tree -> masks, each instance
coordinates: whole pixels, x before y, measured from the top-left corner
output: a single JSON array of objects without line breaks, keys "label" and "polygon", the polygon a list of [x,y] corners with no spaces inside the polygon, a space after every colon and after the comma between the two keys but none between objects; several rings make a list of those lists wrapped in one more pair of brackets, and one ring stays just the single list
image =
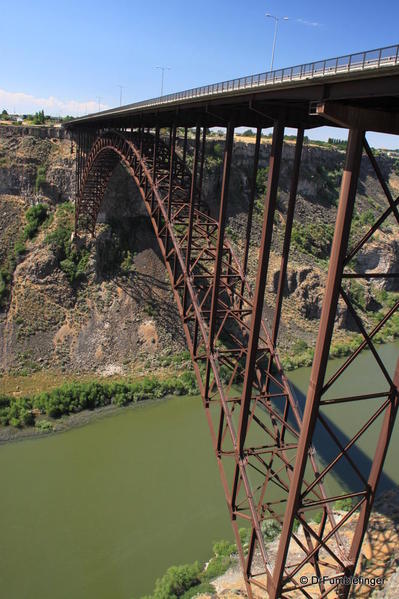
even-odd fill
[{"label": "tree", "polygon": [[40,125],[45,123],[45,119],[44,110],[42,110],[40,111],[35,113],[34,117],[33,118],[33,123],[37,125]]},{"label": "tree", "polygon": [[3,109],[2,113],[0,114],[3,116],[8,116],[8,113],[6,109]]},{"label": "tree", "polygon": [[246,129],[242,134],[242,136],[247,137],[251,137],[255,136],[255,132],[251,129]]}]

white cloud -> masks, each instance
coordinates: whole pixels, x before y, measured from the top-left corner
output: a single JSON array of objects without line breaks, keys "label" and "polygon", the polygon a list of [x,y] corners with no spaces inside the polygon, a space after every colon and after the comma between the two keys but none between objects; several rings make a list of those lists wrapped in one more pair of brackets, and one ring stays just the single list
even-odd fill
[{"label": "white cloud", "polygon": [[[0,112],[4,109],[11,113],[26,114],[32,113],[43,109],[46,114],[53,116],[67,116],[65,115],[77,116],[97,112],[99,108],[98,102],[94,100],[83,102],[79,102],[75,100],[69,100],[65,101],[52,96],[45,98],[36,97],[32,95],[21,92],[9,92],[0,88]],[[109,107],[104,104],[100,104],[100,110],[104,110]]]},{"label": "white cloud", "polygon": [[313,27],[319,27],[323,24],[313,21],[308,21],[304,19],[300,18],[299,17],[296,21],[302,24]]}]

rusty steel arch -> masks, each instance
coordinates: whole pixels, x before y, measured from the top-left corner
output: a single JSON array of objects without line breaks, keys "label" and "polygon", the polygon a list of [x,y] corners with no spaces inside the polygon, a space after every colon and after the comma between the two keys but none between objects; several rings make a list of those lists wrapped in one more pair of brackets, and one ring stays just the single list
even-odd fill
[{"label": "rusty steel arch", "polygon": [[[250,235],[262,128],[257,131],[244,257],[240,262],[225,234],[228,191],[234,139],[234,123],[228,121],[223,158],[223,174],[217,218],[211,215],[201,196],[207,126],[196,125],[191,170],[187,166],[187,126],[182,151],[178,151],[176,143],[176,124],[170,127],[168,141],[161,139],[159,125],[152,129],[140,127],[122,130],[102,129],[84,133],[77,159],[78,187],[76,210],[76,229],[83,227],[92,232],[108,182],[116,165],[121,162],[135,181],[146,207],[168,272],[199,386],[239,553],[248,596],[255,597],[256,588],[272,598],[348,596],[351,584],[337,582],[329,587],[322,576],[341,575],[350,576],[354,573],[398,405],[398,371],[386,392],[372,395],[384,399],[375,414],[344,448],[321,414],[321,405],[368,398],[367,394],[361,396],[323,400],[325,372],[339,293],[357,318],[356,313],[342,286],[345,266],[381,222],[381,217],[354,249],[348,252],[349,233],[363,147],[369,157],[389,202],[384,218],[392,214],[399,221],[398,200],[392,198],[361,130],[351,129],[341,188],[340,203],[311,381],[304,413],[300,408],[284,372],[276,350],[304,134],[303,127],[298,130],[274,318],[269,326],[263,317],[263,312],[284,135],[284,121],[274,123],[256,287],[252,291],[247,278],[248,247]],[[385,418],[370,474],[361,472],[351,458],[350,449],[360,436],[381,414]],[[335,495],[326,491],[323,480],[343,457],[363,484],[359,491]],[[339,453],[328,465],[321,464],[312,445],[316,421],[324,426],[329,440]],[[265,544],[263,529],[268,520],[278,521],[282,530],[277,553],[270,557]],[[354,516],[358,519],[352,546],[348,548],[340,534],[345,522]],[[337,521],[331,505],[338,499],[351,499],[354,503],[347,516]],[[239,521],[251,527],[249,546],[245,549],[240,540]],[[315,508],[322,508],[321,520],[316,527],[309,516]],[[379,331],[377,326],[360,346],[373,348],[372,337]],[[312,572],[318,582],[303,582],[302,574]],[[293,544],[297,550],[295,561],[289,558]],[[384,318],[385,323],[397,308],[396,304]],[[295,522],[301,524],[302,534],[297,533]]]}]

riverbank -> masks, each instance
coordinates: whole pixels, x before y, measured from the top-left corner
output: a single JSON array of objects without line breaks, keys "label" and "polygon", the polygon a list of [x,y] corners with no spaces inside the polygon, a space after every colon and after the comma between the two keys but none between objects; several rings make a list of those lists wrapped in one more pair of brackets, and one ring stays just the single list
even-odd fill
[{"label": "riverbank", "polygon": [[115,416],[126,410],[136,410],[146,406],[150,406],[160,402],[166,402],[174,396],[166,396],[159,399],[146,400],[121,407],[113,404],[92,410],[86,410],[73,414],[67,415],[58,420],[52,419],[51,422],[52,428],[47,430],[31,427],[19,429],[14,427],[0,427],[0,446],[5,444],[52,436],[67,432],[77,428],[82,428],[104,418]]},{"label": "riverbank", "polygon": [[147,401],[158,400],[169,396],[194,395],[198,393],[197,385],[194,373],[188,370],[177,376],[165,378],[149,377],[144,377],[139,380],[91,381],[77,381],[69,382],[57,387],[31,395],[16,396],[0,394],[0,442],[5,442],[21,438],[25,438],[47,433],[63,431],[74,426],[88,423],[94,414],[130,405],[134,405]]},{"label": "riverbank", "polygon": [[[351,597],[366,599],[396,599],[399,595],[399,570],[397,566],[399,558],[399,489],[395,488],[378,498],[375,510],[372,514],[358,563],[357,576],[369,581],[354,588]],[[195,597],[199,599],[232,599],[238,597],[247,597],[241,568],[238,558],[235,545],[226,541],[221,541],[213,545],[213,557],[201,568],[196,563],[172,567],[156,582],[154,594],[144,599],[156,599],[162,589],[164,599],[177,595],[183,599]],[[267,553],[272,568],[276,557],[280,539],[279,526],[262,528]],[[354,533],[356,520],[352,516],[341,528],[341,540],[346,546],[350,546]],[[298,563],[304,555],[299,546],[295,551],[292,547],[289,558],[292,563]],[[346,510],[335,507],[333,511],[336,522],[346,517],[349,505]],[[248,531],[241,528],[240,533],[243,543],[244,551],[248,551]],[[299,526],[296,532],[297,537],[305,546],[306,540],[303,527]],[[306,588],[313,598],[319,595],[316,586]],[[337,571],[328,568],[323,570],[323,575],[334,577]],[[313,573],[311,568],[301,570],[301,575],[311,577]],[[265,599],[264,593],[257,593],[254,588],[254,599]],[[263,571],[262,561],[258,555],[259,571]],[[265,577],[260,577],[259,582],[267,583]],[[310,525],[318,526],[316,521]],[[215,576],[218,569],[220,574]]]},{"label": "riverbank", "polygon": [[[369,524],[358,562],[357,575],[370,582],[353,587],[350,597],[358,599],[397,599],[399,592],[399,489],[395,488],[385,493],[377,499]],[[225,573],[213,581],[216,593],[198,595],[203,599],[228,599],[238,597],[247,597],[239,562],[236,560]],[[342,538],[345,545],[349,546],[352,541],[354,530],[354,522],[348,521],[341,530]],[[276,555],[280,537],[279,536],[267,545],[267,550],[272,566]],[[346,515],[346,511],[334,510],[334,515],[338,521]],[[302,527],[297,530],[297,536],[302,542],[306,542]],[[294,561],[302,556],[298,550],[296,555],[292,554],[290,558]],[[306,575],[311,576],[312,571],[301,571],[302,576]],[[264,599],[264,594],[255,594],[255,599]],[[307,591],[317,593],[317,589],[309,587]],[[334,576],[334,572],[324,574]]]}]

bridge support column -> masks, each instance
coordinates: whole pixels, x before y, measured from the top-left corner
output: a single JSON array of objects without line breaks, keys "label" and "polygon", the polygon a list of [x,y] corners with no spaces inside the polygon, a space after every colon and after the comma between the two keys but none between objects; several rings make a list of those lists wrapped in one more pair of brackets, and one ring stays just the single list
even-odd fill
[{"label": "bridge support column", "polygon": [[270,599],[278,599],[283,591],[283,583],[284,569],[289,547],[294,519],[301,510],[301,487],[320,403],[332,336],[345,258],[347,250],[361,161],[364,132],[355,129],[350,131],[347,151],[346,162],[342,180],[337,218],[329,266],[327,283],[311,375],[293,475],[291,481],[284,521],[274,570],[273,587],[269,593]]},{"label": "bridge support column", "polygon": [[[191,252],[192,246],[193,226],[195,207],[195,203],[197,192],[197,176],[199,155],[200,143],[200,135],[201,129],[199,124],[197,124],[196,128],[194,152],[190,192],[189,207],[189,218],[187,235],[186,264],[186,269],[187,277],[185,281],[183,297],[183,316],[186,316],[188,292],[187,288],[187,278],[190,278],[191,274]],[[187,135],[187,127],[185,131]]]},{"label": "bridge support column", "polygon": [[248,258],[250,245],[252,225],[254,204],[256,196],[256,182],[258,170],[259,156],[262,128],[258,126],[257,131],[254,152],[253,168],[251,182],[250,181],[251,189],[248,207],[248,211],[246,228],[245,245],[242,263],[242,270],[244,277],[241,287],[241,297],[239,303],[240,310],[242,309],[243,303],[243,298],[245,290],[245,279],[247,272]]},{"label": "bridge support column", "polygon": [[267,275],[272,238],[274,217],[277,197],[284,133],[284,125],[278,121],[274,127],[269,170],[269,174],[265,204],[265,209],[258,263],[258,270],[256,280],[255,294],[252,311],[251,326],[249,337],[242,396],[238,434],[239,441],[237,450],[242,458],[246,435],[252,395],[252,387],[255,371],[255,366],[258,349],[259,336],[263,309]]}]

